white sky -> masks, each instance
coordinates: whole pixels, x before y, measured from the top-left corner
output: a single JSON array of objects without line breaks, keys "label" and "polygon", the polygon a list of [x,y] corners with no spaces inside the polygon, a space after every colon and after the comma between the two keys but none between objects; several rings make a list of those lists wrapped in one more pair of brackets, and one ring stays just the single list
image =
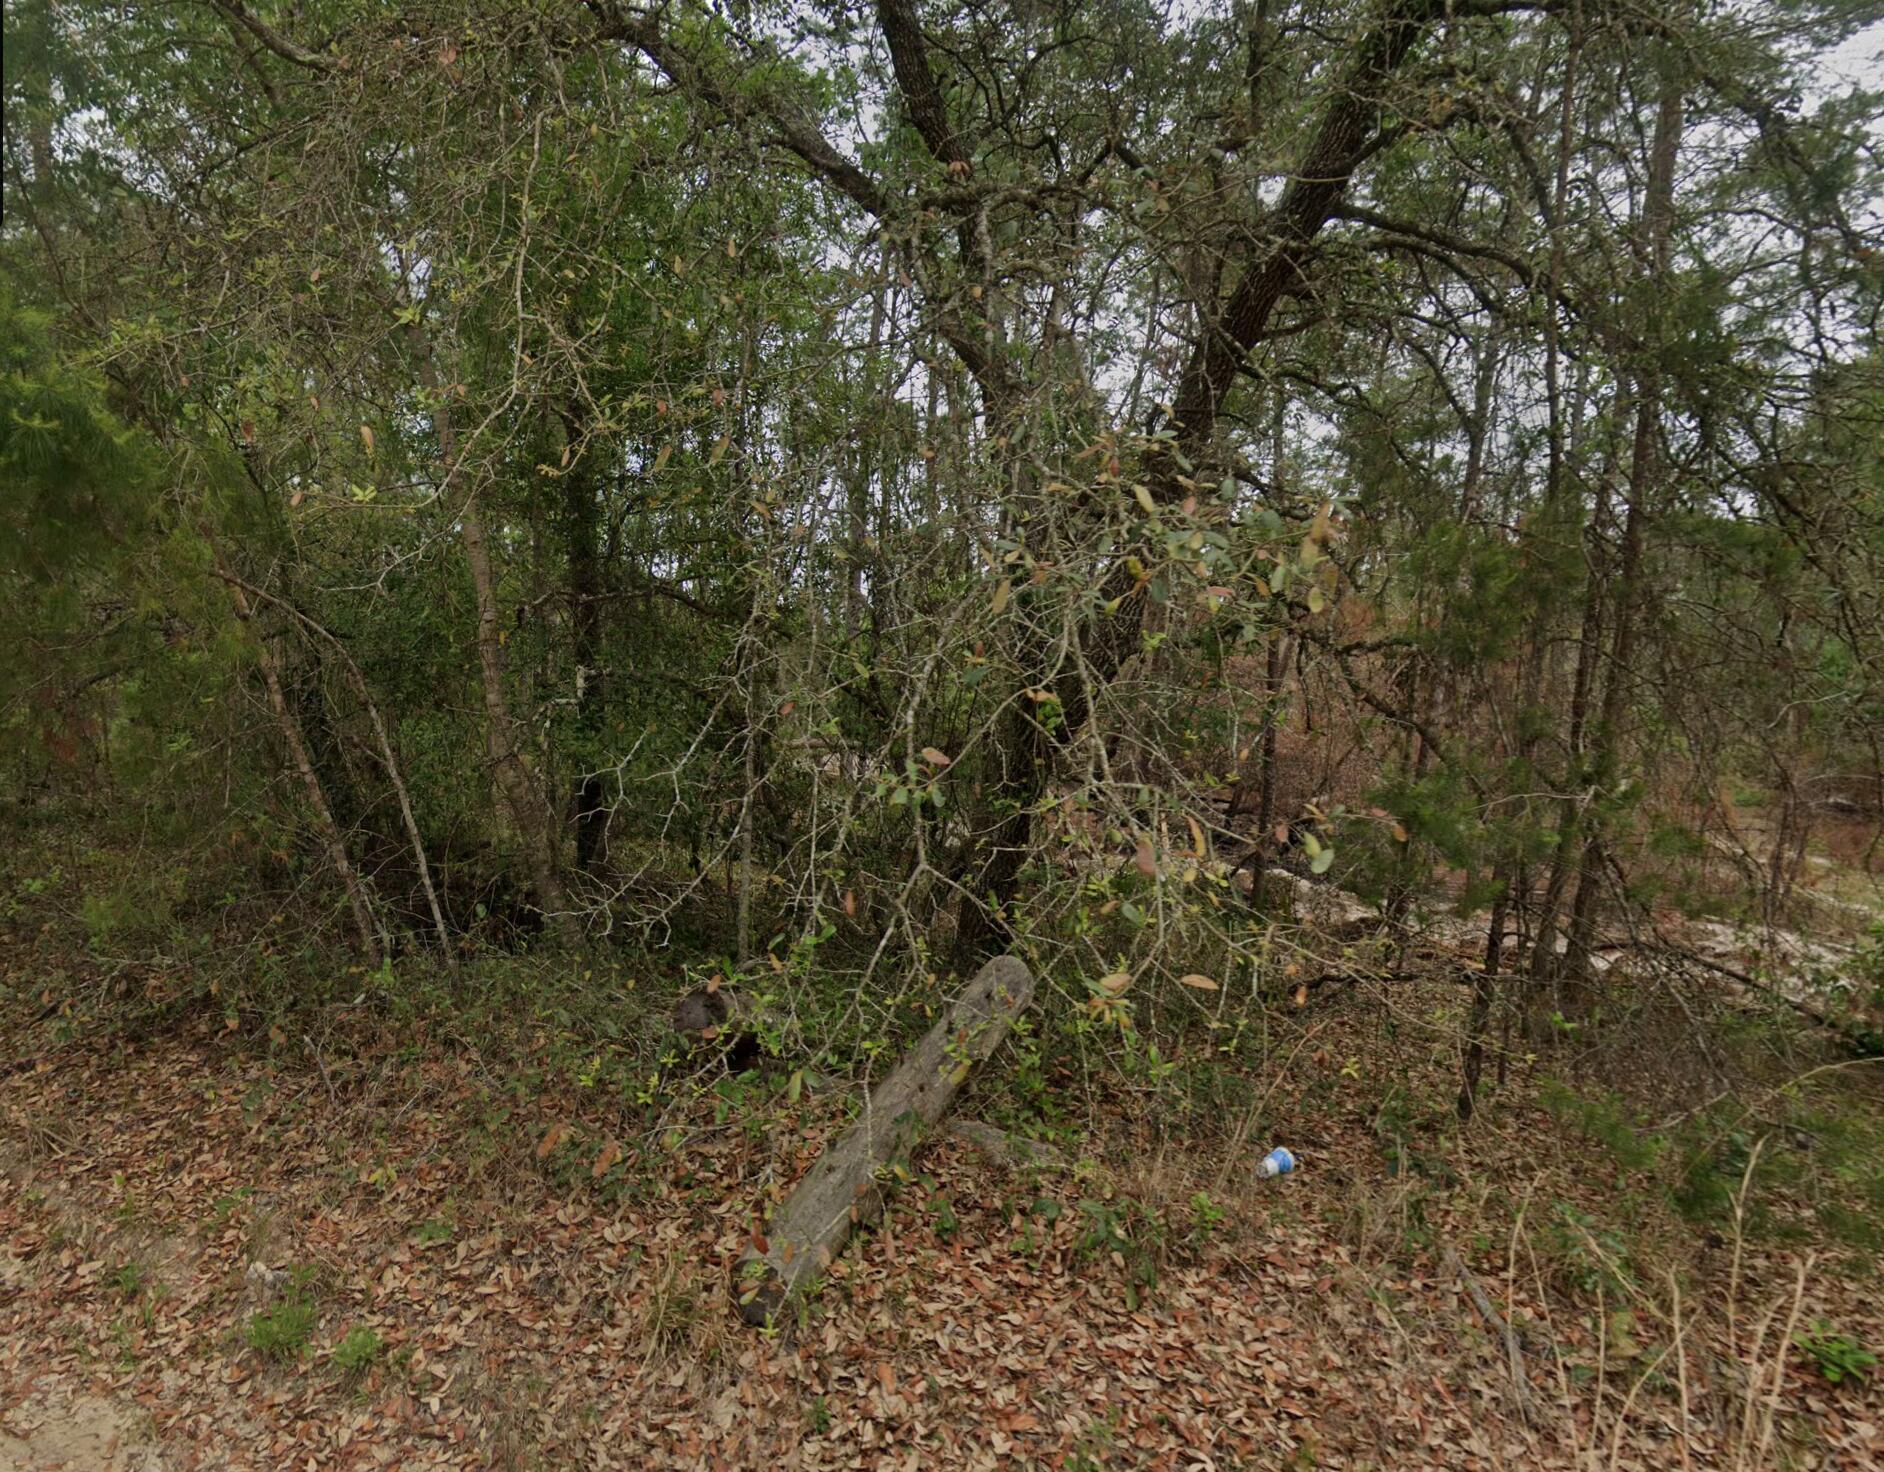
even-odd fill
[{"label": "white sky", "polygon": [[1871,24],[1851,37],[1842,45],[1821,59],[1819,69],[1824,75],[1828,90],[1844,85],[1855,85],[1870,88],[1884,88],[1884,20]]}]

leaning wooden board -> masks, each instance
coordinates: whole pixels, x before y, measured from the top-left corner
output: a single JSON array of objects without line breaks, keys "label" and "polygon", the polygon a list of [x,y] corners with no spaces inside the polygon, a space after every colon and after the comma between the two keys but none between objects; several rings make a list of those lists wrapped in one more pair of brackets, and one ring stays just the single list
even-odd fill
[{"label": "leaning wooden board", "polygon": [[854,1230],[878,1217],[895,1182],[886,1178],[887,1168],[904,1159],[925,1131],[943,1115],[978,1063],[992,1055],[1032,996],[1035,980],[1025,965],[1011,957],[997,957],[984,965],[946,1014],[868,1095],[856,1123],[826,1150],[773,1216],[763,1248],[749,1247],[734,1275],[733,1289],[741,1317],[749,1324],[764,1325],[827,1269]]}]

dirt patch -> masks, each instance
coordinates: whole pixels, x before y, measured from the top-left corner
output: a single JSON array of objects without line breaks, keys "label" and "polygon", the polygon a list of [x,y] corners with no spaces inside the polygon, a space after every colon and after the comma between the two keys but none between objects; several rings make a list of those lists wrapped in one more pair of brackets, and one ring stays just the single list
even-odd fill
[{"label": "dirt patch", "polygon": [[39,1382],[18,1402],[9,1396],[0,1408],[0,1472],[52,1472],[56,1469],[84,1472],[164,1472],[167,1464],[154,1444],[147,1416],[139,1410],[54,1380]]}]

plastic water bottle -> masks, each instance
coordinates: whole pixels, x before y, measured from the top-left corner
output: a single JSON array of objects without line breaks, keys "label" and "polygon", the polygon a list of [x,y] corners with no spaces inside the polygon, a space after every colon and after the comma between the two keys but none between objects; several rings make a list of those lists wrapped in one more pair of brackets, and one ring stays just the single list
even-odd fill
[{"label": "plastic water bottle", "polygon": [[1278,1147],[1273,1149],[1259,1161],[1257,1168],[1257,1176],[1262,1179],[1272,1178],[1292,1172],[1296,1168],[1297,1162],[1296,1157],[1286,1148]]}]

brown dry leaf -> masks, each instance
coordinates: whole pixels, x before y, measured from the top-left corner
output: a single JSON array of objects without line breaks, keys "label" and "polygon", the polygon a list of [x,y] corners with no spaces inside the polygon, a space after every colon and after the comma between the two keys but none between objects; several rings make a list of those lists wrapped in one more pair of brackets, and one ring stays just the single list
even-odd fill
[{"label": "brown dry leaf", "polygon": [[560,1122],[551,1125],[542,1138],[535,1152],[538,1159],[544,1159],[556,1149],[568,1133],[567,1126]]},{"label": "brown dry leaf", "polygon": [[592,1168],[592,1176],[599,1179],[621,1159],[622,1152],[616,1141],[610,1140],[598,1155]]},{"label": "brown dry leaf", "polygon": [[1100,989],[1110,995],[1119,996],[1131,985],[1132,977],[1130,972],[1121,971],[1109,974],[1099,979],[1097,984]]},{"label": "brown dry leaf", "polygon": [[921,749],[921,754],[924,760],[937,767],[945,767],[951,764],[951,758],[934,746],[927,746]]},{"label": "brown dry leaf", "polygon": [[369,454],[374,453],[376,446],[375,433],[369,425],[362,423],[359,427],[359,434],[364,446]]},{"label": "brown dry leaf", "polygon": [[1134,862],[1140,873],[1148,877],[1155,877],[1157,873],[1156,857],[1149,838],[1142,838],[1137,844],[1134,856]]},{"label": "brown dry leaf", "polygon": [[896,1390],[896,1378],[892,1366],[887,1362],[880,1362],[877,1368],[877,1377],[883,1389],[886,1394],[894,1394]]},{"label": "brown dry leaf", "polygon": [[1197,973],[1188,973],[1179,978],[1180,984],[1195,989],[1205,991],[1219,991],[1219,983],[1210,977]]},{"label": "brown dry leaf", "polygon": [[846,917],[855,918],[857,911],[857,903],[854,891],[847,889],[844,893],[842,900],[842,907]]}]

